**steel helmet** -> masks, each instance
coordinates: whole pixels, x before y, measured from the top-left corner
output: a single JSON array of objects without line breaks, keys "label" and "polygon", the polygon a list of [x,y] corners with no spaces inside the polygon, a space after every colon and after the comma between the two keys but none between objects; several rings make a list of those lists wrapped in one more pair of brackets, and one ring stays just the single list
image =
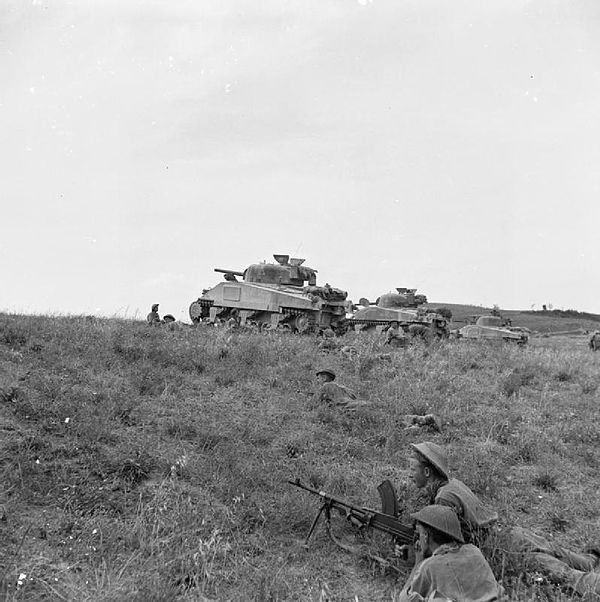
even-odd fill
[{"label": "steel helmet", "polygon": [[456,513],[450,507],[438,505],[432,505],[424,507],[420,512],[409,515],[416,521],[432,528],[451,537],[460,543],[464,543],[464,539],[462,535],[460,523]]},{"label": "steel helmet", "polygon": [[329,375],[332,379],[333,380],[335,380],[336,376],[336,374],[331,369],[327,368],[323,368],[316,372],[316,375],[325,374]]},{"label": "steel helmet", "polygon": [[435,443],[429,442],[425,442],[411,445],[418,455],[424,458],[438,470],[441,474],[447,478],[449,478],[447,457],[443,448]]}]

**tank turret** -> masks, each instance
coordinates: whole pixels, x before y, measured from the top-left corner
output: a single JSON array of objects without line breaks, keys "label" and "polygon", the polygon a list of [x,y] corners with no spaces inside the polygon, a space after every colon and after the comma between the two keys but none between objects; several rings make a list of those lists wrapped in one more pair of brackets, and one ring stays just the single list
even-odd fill
[{"label": "tank turret", "polygon": [[244,274],[244,281],[249,282],[268,284],[276,284],[302,287],[305,282],[310,286],[316,286],[316,270],[302,265],[305,260],[301,258],[291,258],[287,255],[281,255],[275,254],[274,257],[276,264],[262,263],[250,265],[246,270]]},{"label": "tank turret", "polygon": [[317,271],[311,268],[303,266],[305,259],[299,258],[291,258],[287,255],[275,254],[274,257],[277,263],[275,264],[264,262],[250,265],[244,272],[219,268],[214,269],[215,272],[223,273],[225,280],[232,281],[237,281],[236,275],[242,277],[245,282],[282,285],[297,286],[302,287],[305,282],[310,286],[316,286],[316,275]]},{"label": "tank turret", "polygon": [[381,295],[375,304],[379,307],[392,309],[397,308],[415,308],[428,302],[426,295],[416,294],[416,289],[400,288],[396,288],[397,293],[392,292]]}]

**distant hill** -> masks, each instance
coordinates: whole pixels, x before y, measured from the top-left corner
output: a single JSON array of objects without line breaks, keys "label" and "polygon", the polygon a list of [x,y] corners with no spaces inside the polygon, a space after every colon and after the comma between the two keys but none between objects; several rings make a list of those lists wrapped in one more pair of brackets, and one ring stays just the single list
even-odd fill
[{"label": "distant hill", "polygon": [[[589,331],[600,329],[600,315],[586,312],[579,312],[575,310],[550,310],[546,311],[516,310],[507,310],[501,309],[501,315],[511,318],[513,325],[526,327],[535,332],[548,333],[580,330]],[[452,324],[454,328],[459,327],[470,320],[472,316],[488,314],[492,311],[492,307],[487,307],[464,304],[440,303],[430,303],[426,306],[431,308],[446,307],[452,311]]]}]

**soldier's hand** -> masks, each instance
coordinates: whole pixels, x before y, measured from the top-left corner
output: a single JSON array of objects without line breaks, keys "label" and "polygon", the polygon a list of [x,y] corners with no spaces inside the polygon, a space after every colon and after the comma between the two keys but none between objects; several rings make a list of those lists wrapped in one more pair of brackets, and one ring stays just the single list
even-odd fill
[{"label": "soldier's hand", "polygon": [[414,556],[414,549],[412,545],[405,545],[407,544],[402,545],[396,544],[394,548],[394,555],[404,561],[408,561],[411,556]]}]

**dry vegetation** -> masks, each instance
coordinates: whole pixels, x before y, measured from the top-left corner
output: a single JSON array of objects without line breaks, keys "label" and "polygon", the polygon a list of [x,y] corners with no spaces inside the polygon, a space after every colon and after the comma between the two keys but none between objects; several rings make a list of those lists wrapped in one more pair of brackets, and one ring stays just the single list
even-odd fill
[{"label": "dry vegetation", "polygon": [[[243,601],[326,600],[394,601],[406,576],[335,548],[320,528],[308,551],[300,545],[318,507],[317,500],[285,483],[296,476],[360,505],[378,507],[377,483],[391,478],[408,512],[423,503],[407,481],[407,444],[429,438],[447,446],[454,472],[500,512],[504,526],[520,523],[575,549],[600,540],[598,497],[600,457],[600,356],[579,345],[546,346],[542,339],[525,349],[454,341],[431,347],[417,345],[384,357],[374,335],[348,335],[324,351],[314,338],[281,334],[229,333],[213,328],[151,328],[133,321],[0,315],[0,537],[0,596],[10,600],[142,601],[193,600]],[[576,600],[535,574],[503,543],[501,532],[495,547],[486,551],[513,600]],[[353,416],[313,405],[314,369],[325,364],[335,367],[341,381],[371,403]],[[445,423],[442,434],[402,430],[403,413],[437,413]],[[382,555],[390,554],[390,543],[379,537],[358,544]],[[353,533],[338,520],[337,524],[347,541],[357,545]],[[342,345],[354,345],[356,354],[341,353]]]}]

